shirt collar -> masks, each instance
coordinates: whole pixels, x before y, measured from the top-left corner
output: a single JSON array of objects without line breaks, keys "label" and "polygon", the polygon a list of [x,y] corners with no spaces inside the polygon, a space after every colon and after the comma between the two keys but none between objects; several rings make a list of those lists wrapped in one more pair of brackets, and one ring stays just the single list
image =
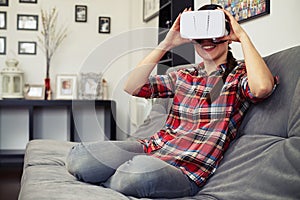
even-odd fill
[{"label": "shirt collar", "polygon": [[225,72],[227,67],[226,64],[227,63],[225,63],[220,65],[217,67],[217,71],[218,69],[219,71],[224,73]]},{"label": "shirt collar", "polygon": [[[221,74],[225,72],[227,67],[225,62],[224,64],[222,64],[218,66],[217,65],[216,71],[220,72]],[[202,62],[198,64],[198,69],[203,70],[205,70],[205,67],[203,62]]]}]

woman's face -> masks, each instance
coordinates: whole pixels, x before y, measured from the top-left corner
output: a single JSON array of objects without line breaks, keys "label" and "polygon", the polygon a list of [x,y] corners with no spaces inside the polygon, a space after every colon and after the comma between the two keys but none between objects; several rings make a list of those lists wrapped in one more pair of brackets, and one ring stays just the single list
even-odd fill
[{"label": "woman's face", "polygon": [[201,40],[193,41],[195,49],[199,56],[203,58],[204,61],[210,62],[214,61],[216,64],[220,64],[226,62],[227,58],[228,46],[228,41],[218,44],[213,43],[212,39],[205,39]]}]

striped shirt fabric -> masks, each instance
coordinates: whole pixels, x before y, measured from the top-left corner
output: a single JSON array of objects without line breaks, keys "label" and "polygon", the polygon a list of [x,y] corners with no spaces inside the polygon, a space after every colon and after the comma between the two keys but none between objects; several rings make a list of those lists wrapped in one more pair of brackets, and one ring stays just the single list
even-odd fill
[{"label": "striped shirt fabric", "polygon": [[244,114],[248,108],[251,102],[256,102],[261,100],[253,96],[250,91],[248,84],[245,64],[239,61],[238,64],[227,77],[218,97],[213,101],[208,100],[209,95],[215,85],[221,79],[226,68],[226,64],[219,65],[215,71],[208,75],[205,70],[202,64],[172,72],[166,75],[155,75],[149,77],[149,82],[142,87],[137,96],[148,98],[173,98],[171,109],[165,124],[164,128],[149,138],[140,140],[144,147],[145,152],[162,160],[178,168],[199,186],[202,186],[215,171],[224,154],[230,143],[236,136],[237,129],[241,123]]}]

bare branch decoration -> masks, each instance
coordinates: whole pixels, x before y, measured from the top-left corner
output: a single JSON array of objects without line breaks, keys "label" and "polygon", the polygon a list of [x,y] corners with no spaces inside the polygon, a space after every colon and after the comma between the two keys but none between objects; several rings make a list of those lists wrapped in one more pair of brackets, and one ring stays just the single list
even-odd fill
[{"label": "bare branch decoration", "polygon": [[51,62],[51,60],[55,52],[60,45],[67,36],[67,28],[65,27],[61,27],[57,29],[57,23],[58,13],[56,8],[54,7],[49,11],[41,10],[42,26],[41,35],[43,36],[38,36],[38,40],[41,45],[42,49],[44,52],[46,56],[46,78],[49,78],[49,73]]}]

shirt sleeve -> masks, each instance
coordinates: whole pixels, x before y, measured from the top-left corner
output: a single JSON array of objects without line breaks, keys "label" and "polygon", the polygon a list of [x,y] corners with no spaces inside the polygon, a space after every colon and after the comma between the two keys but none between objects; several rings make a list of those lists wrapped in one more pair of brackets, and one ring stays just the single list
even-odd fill
[{"label": "shirt sleeve", "polygon": [[254,96],[251,92],[248,82],[248,78],[246,72],[243,77],[241,79],[240,84],[241,82],[241,87],[240,87],[242,91],[241,92],[245,98],[249,100],[249,101],[253,103],[257,103],[269,97],[274,91],[279,83],[279,77],[277,76],[274,77],[274,86],[272,92],[267,96],[263,98],[259,98]]},{"label": "shirt sleeve", "polygon": [[143,86],[142,86],[140,90],[135,96],[147,98],[164,98],[173,97],[174,95],[175,86],[177,78],[177,70],[166,75],[158,75],[150,76],[147,83]]}]

